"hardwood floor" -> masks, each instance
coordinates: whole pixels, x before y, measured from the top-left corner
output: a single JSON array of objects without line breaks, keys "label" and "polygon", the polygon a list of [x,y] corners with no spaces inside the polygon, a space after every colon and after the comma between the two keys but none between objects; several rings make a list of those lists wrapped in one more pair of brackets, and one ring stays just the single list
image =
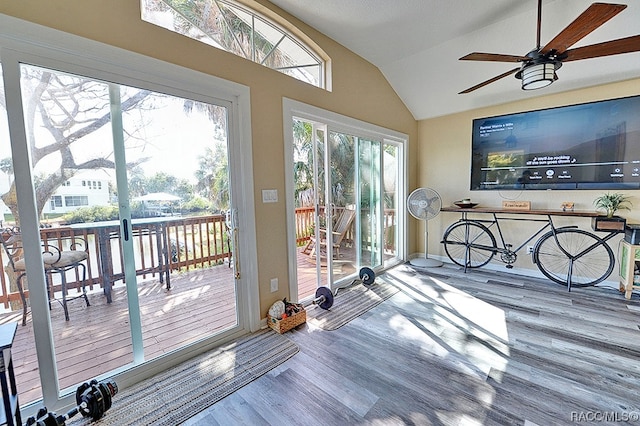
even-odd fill
[{"label": "hardwood floor", "polygon": [[412,425],[524,425],[548,425],[595,422],[603,424],[638,423],[640,413],[640,297],[636,291],[629,301],[615,289],[599,287],[568,290],[548,281],[483,270],[475,270],[465,273],[452,266],[423,270],[402,265],[386,272],[382,278],[399,286],[403,291],[336,331],[322,331],[306,325],[286,334],[300,346],[300,352],[282,365],[192,418],[186,425],[276,424],[281,425],[403,424]]},{"label": "hardwood floor", "polygon": [[[172,287],[169,292],[154,276],[141,277],[138,284],[146,359],[150,359],[175,349],[179,346],[219,332],[235,325],[235,295],[233,279],[233,270],[225,264],[181,273],[172,272],[171,279]],[[87,307],[81,299],[69,303],[70,321],[65,322],[61,305],[54,301],[50,313],[61,389],[72,388],[97,376],[132,362],[131,336],[128,320],[127,296],[123,286],[120,282],[114,289],[113,303],[107,304],[104,296],[98,288],[89,295],[91,306]],[[20,401],[23,405],[40,399],[42,395],[31,312],[28,314],[26,326],[18,326],[12,351]],[[299,287],[302,297],[310,297],[316,292],[316,272],[314,264],[308,260],[309,256],[298,254]],[[0,313],[0,324],[22,321],[22,308],[18,305],[14,311]],[[353,272],[353,268],[344,267],[342,274]]]}]

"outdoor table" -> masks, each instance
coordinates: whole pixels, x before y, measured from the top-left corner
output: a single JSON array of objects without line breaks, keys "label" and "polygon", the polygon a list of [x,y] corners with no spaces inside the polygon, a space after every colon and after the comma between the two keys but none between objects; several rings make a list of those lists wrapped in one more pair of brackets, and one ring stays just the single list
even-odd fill
[{"label": "outdoor table", "polygon": [[[113,282],[124,277],[124,273],[113,273],[113,255],[111,247],[111,239],[120,237],[120,220],[107,221],[75,224],[68,226],[73,229],[92,230],[96,235],[98,246],[98,255],[104,293],[108,303],[112,303],[112,292]],[[133,235],[155,235],[158,265],[136,270],[136,275],[158,272],[160,283],[166,282],[166,288],[170,290],[169,245],[166,222],[171,218],[146,218],[132,220]]]}]

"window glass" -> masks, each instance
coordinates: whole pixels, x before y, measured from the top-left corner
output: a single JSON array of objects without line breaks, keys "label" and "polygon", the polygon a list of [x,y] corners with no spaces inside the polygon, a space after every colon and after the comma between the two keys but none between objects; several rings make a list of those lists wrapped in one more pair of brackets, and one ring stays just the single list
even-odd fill
[{"label": "window glass", "polygon": [[146,21],[261,64],[318,87],[324,87],[324,61],[308,46],[301,42],[293,35],[265,17],[256,12],[227,0],[207,0],[196,2],[185,2],[177,0],[141,0],[142,19]]},{"label": "window glass", "polygon": [[65,204],[67,207],[76,206],[85,206],[89,205],[87,196],[66,196],[65,199]]}]

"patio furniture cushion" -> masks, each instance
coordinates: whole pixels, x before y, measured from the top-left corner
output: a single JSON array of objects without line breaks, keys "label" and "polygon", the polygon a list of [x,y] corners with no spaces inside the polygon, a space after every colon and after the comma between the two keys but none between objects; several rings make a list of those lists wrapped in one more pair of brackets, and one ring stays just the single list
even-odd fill
[{"label": "patio furniture cushion", "polygon": [[[42,256],[44,264],[46,270],[50,270],[67,267],[79,263],[88,258],[87,252],[78,250],[72,250],[68,251],[60,251],[59,253],[51,252],[43,252]],[[25,270],[25,263],[24,259],[20,259],[13,264],[16,272]]]},{"label": "patio furniture cushion", "polygon": [[[54,293],[52,280],[49,273],[59,273],[60,277],[62,298],[60,302],[64,309],[65,319],[69,320],[67,301],[82,297],[85,301],[86,306],[90,306],[86,291],[86,265],[82,262],[88,259],[88,252],[81,249],[87,247],[86,241],[81,236],[60,237],[69,243],[69,249],[62,250],[56,246],[48,244],[42,244],[43,269],[48,273],[46,278],[49,297],[49,308],[51,308],[50,301]],[[26,325],[27,309],[26,293],[22,281],[26,274],[26,266],[23,254],[23,245],[19,227],[10,229],[0,229],[0,240],[13,270],[17,274],[16,282],[23,306],[23,314],[22,325]],[[78,268],[82,271],[82,290],[80,294],[67,298],[66,272]]]}]

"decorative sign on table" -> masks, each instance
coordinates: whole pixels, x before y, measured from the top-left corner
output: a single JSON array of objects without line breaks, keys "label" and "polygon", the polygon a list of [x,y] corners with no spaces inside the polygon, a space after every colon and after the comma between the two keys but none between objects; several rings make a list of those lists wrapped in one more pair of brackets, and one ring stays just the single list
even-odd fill
[{"label": "decorative sign on table", "polygon": [[502,209],[519,210],[531,210],[531,202],[529,201],[508,201],[504,200],[506,201],[502,201]]}]

